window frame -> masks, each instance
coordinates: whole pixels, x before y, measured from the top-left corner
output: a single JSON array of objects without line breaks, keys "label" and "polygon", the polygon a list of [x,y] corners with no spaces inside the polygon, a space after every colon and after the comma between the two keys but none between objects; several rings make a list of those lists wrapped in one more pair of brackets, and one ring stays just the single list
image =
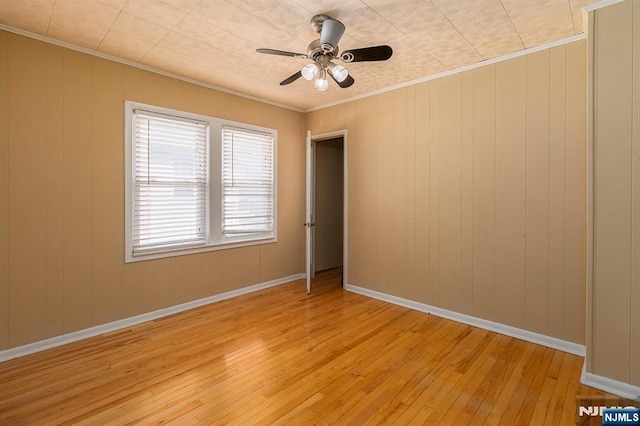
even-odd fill
[{"label": "window frame", "polygon": [[[126,100],[124,109],[125,121],[124,137],[125,153],[125,263],[149,260],[234,248],[273,243],[277,242],[277,213],[278,199],[277,195],[278,181],[278,134],[276,129],[269,128],[168,108]],[[133,176],[135,155],[133,151],[135,147],[132,125],[133,114],[136,109],[164,115],[173,116],[178,119],[202,121],[208,123],[208,148],[209,190],[207,194],[206,217],[206,244],[198,247],[157,250],[133,254],[133,201],[134,185]],[[222,132],[223,127],[232,127],[272,135],[273,141],[273,230],[270,234],[233,237],[224,236],[221,231],[222,212]]]}]

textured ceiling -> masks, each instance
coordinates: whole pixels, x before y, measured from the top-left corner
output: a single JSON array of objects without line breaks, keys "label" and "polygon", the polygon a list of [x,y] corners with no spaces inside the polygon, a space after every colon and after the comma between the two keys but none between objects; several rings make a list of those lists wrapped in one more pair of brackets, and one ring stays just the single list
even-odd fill
[{"label": "textured ceiling", "polygon": [[[583,33],[581,8],[597,0],[247,0],[0,0],[0,23],[200,81],[305,110],[478,62]],[[309,19],[318,12],[326,14],[345,23],[346,31],[340,43],[341,50],[384,44],[391,45],[394,56],[387,62],[347,64],[356,82],[351,88],[341,89],[331,82],[329,91],[323,93],[313,90],[313,83],[300,79],[289,86],[279,86],[279,82],[297,71],[307,60],[258,54],[254,49],[262,47],[305,53],[308,43],[319,36],[310,29]]]}]

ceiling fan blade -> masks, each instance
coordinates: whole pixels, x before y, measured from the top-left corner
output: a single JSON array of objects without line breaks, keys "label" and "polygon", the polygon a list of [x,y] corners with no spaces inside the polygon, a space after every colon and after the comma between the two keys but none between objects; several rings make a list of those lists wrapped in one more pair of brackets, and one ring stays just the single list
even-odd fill
[{"label": "ceiling fan blade", "polygon": [[338,82],[331,72],[330,72],[328,73],[335,82],[342,88],[347,88],[353,85],[355,81],[353,77],[349,74],[342,82]]},{"label": "ceiling fan blade", "polygon": [[337,47],[340,40],[345,30],[345,26],[340,21],[333,19],[327,19],[322,22],[322,29],[320,35],[320,46],[327,45],[331,46],[330,52],[332,51]]},{"label": "ceiling fan blade", "polygon": [[258,48],[260,49],[256,49],[256,52],[265,54],[269,54],[281,56],[300,58],[307,58],[307,55],[298,53],[278,50],[265,48]]},{"label": "ceiling fan blade", "polygon": [[280,83],[281,87],[283,85],[287,85],[295,81],[301,77],[302,75],[301,71],[299,71],[297,72],[281,82]]},{"label": "ceiling fan blade", "polygon": [[387,60],[392,56],[393,52],[392,48],[387,45],[380,45],[382,46],[364,47],[366,48],[353,49],[342,52],[340,58],[345,62],[355,62],[378,61],[383,61]]}]

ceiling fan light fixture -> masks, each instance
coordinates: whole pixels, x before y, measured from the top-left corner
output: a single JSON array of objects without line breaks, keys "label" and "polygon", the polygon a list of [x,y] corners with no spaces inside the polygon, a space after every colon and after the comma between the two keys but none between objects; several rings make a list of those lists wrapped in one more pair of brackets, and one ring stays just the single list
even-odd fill
[{"label": "ceiling fan light fixture", "polygon": [[330,71],[332,75],[338,83],[342,82],[347,78],[349,74],[348,69],[340,65],[336,65],[332,64]]},{"label": "ceiling fan light fixture", "polygon": [[323,13],[312,17],[310,22],[313,31],[320,34],[320,38],[309,43],[306,54],[265,48],[256,49],[257,53],[291,57],[299,59],[310,59],[313,63],[301,67],[297,72],[280,82],[280,86],[286,86],[302,78],[308,81],[315,80],[315,89],[319,91],[327,91],[329,85],[327,77],[331,77],[341,89],[350,88],[355,82],[348,69],[343,66],[337,65],[332,60],[340,60],[346,63],[357,62],[368,62],[385,61],[391,58],[393,51],[391,47],[387,45],[372,46],[348,50],[341,52],[338,45],[345,30],[345,25]]},{"label": "ceiling fan light fixture", "polygon": [[318,73],[318,76],[315,82],[315,88],[319,91],[327,91],[328,89],[328,83],[326,74],[326,70],[323,68],[321,68]]},{"label": "ceiling fan light fixture", "polygon": [[318,70],[318,66],[314,63],[310,63],[302,67],[301,71],[302,75],[303,78],[309,81],[311,81],[315,76]]}]

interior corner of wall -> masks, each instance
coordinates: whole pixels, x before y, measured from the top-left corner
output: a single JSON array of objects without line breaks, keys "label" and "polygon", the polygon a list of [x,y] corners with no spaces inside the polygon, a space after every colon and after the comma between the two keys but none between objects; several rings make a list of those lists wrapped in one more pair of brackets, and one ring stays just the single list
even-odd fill
[{"label": "interior corner of wall", "polygon": [[581,9],[582,15],[583,31],[588,38],[591,34],[592,30],[589,25],[590,20],[590,16],[595,12],[593,11],[589,11],[584,8]]}]

